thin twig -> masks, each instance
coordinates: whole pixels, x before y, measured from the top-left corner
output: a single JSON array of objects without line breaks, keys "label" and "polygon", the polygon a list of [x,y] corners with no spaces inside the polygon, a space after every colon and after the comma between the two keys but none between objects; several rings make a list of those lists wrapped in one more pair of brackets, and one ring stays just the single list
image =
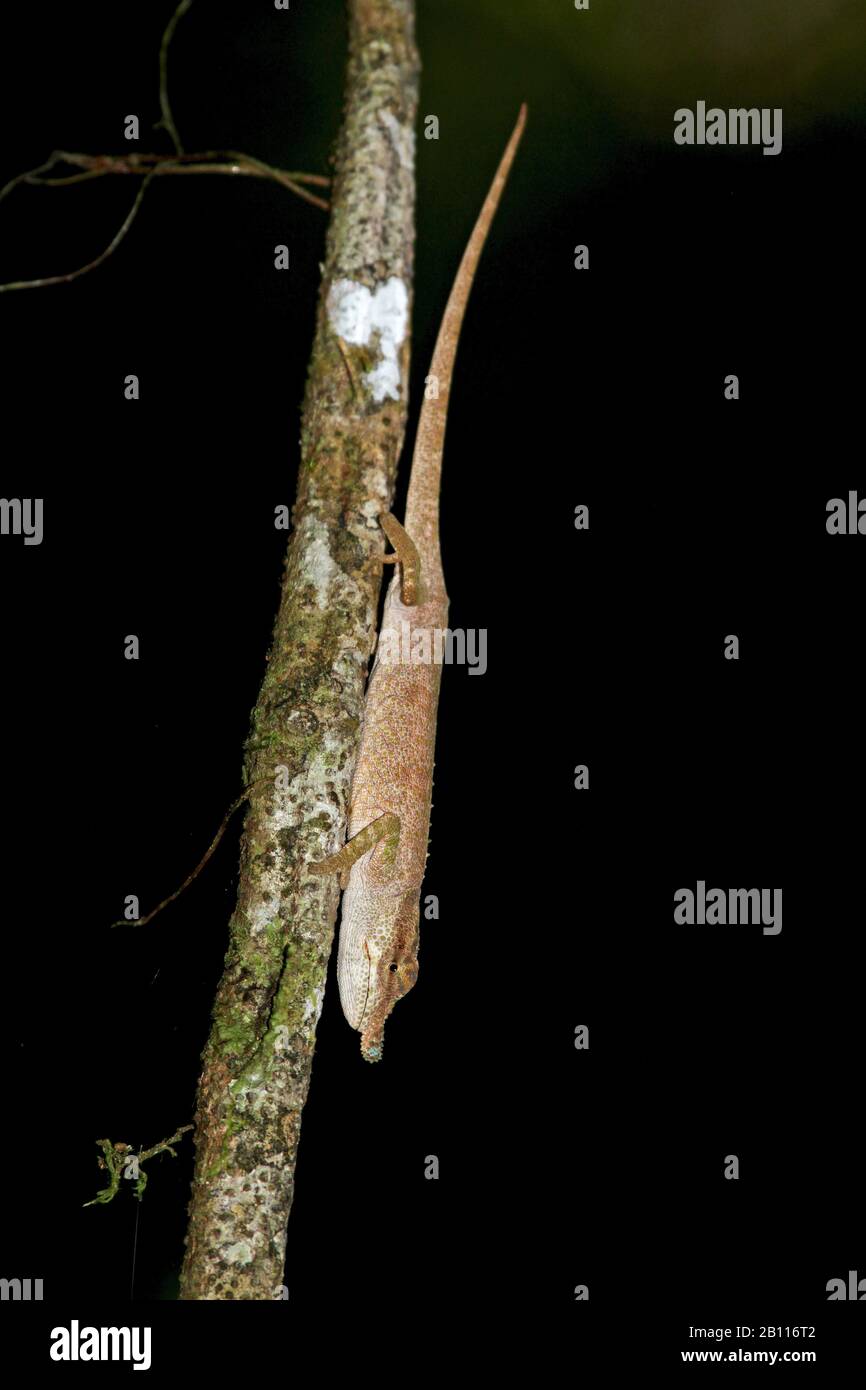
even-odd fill
[{"label": "thin twig", "polygon": [[0,189],[0,202],[16,187],[23,182],[38,182],[36,176],[51,169],[56,166],[58,162],[65,162],[61,152],[55,150],[47,161],[33,169],[25,171],[15,176]]},{"label": "thin twig", "polygon": [[360,398],[360,392],[354,370],[350,359],[346,350],[346,345],[341,335],[335,334],[335,339],[345,367],[351,388],[353,398]]},{"label": "thin twig", "polygon": [[[140,153],[112,155],[54,151],[48,160],[36,167],[18,174],[0,189],[0,202],[19,184],[50,187],[64,186],[111,174],[139,174],[147,172],[183,174],[188,173],[243,174],[271,179],[290,189],[305,200],[325,211],[329,210],[328,202],[309,193],[298,185],[307,184],[329,188],[329,177],[301,171],[286,171],[239,151],[211,151],[182,155]],[[81,169],[82,173],[53,177],[44,176],[54,167],[65,163]]]},{"label": "thin twig", "polygon": [[269,776],[249,785],[228,809],[209,847],[197,865],[176,890],[165,898],[144,917],[132,920],[120,919],[110,924],[112,928],[133,926],[140,927],[149,923],[154,917],[183,893],[200,874],[217,848],[234,813],[248,799],[253,786],[267,780],[272,780]]},{"label": "thin twig", "polygon": [[95,155],[65,151],[55,151],[52,159],[88,168],[106,165],[106,172],[136,172],[164,160],[179,168],[191,162],[208,163],[217,161],[250,166],[244,172],[261,172],[269,176],[275,173],[298,182],[329,188],[331,180],[326,176],[299,171],[282,170],[277,166],[272,166],[246,153],[234,150],[208,150],[172,155],[143,152],[133,152],[120,155]]},{"label": "thin twig", "polygon": [[[149,183],[156,174],[207,174],[212,173],[253,175],[269,178],[287,188],[305,201],[325,211],[330,211],[328,202],[307,191],[301,184],[310,183],[327,186],[329,181],[321,176],[283,171],[251,156],[232,151],[190,155],[184,152],[174,120],[168,94],[168,51],[178,22],[191,7],[195,0],[180,0],[165,29],[161,40],[159,97],[162,116],[154,128],[165,128],[175,148],[172,155],[134,153],[121,156],[90,155],[56,151],[42,164],[15,176],[0,189],[0,202],[20,183],[58,188],[84,182],[108,174],[146,174],[131,208],[118,232],[103,252],[91,262],[63,275],[0,284],[0,292],[68,283],[99,267],[114,251],[126,235],[138,211]],[[43,177],[62,162],[82,169],[78,174]]]},{"label": "thin twig", "polygon": [[10,290],[43,287],[51,285],[71,282],[102,265],[117,248],[128,232],[137,214],[147,188],[156,172],[155,167],[145,175],[131,207],[120,228],[104,251],[90,262],[68,273],[26,281],[9,282],[0,285],[0,293]]},{"label": "thin twig", "polygon": [[[0,291],[39,287],[70,282],[98,267],[113,253],[128,231],[137,213],[149,182],[158,174],[246,174],[270,179],[289,189],[303,200],[325,211],[329,211],[329,203],[301,186],[298,180],[327,186],[329,180],[320,175],[288,173],[249,156],[230,152],[215,157],[232,161],[224,163],[209,163],[208,156],[140,155],[113,156],[77,154],[55,151],[45,163],[10,180],[0,192],[0,200],[20,183],[49,187],[67,186],[110,174],[145,174],[141,187],[123,225],[104,252],[94,260],[76,270],[62,275],[0,284]],[[83,168],[79,174],[50,178],[41,176],[59,163],[66,163]]]},{"label": "thin twig", "polygon": [[176,154],[183,154],[183,147],[173,117],[168,95],[167,73],[168,63],[168,52],[175,29],[180,19],[190,8],[194,0],[181,0],[167,25],[161,40],[159,60],[160,73],[159,92],[160,107],[162,114],[160,121],[155,124],[155,129],[164,128],[169,135],[174,145]]},{"label": "thin twig", "polygon": [[303,189],[299,187],[293,176],[286,174],[274,167],[252,156],[247,155],[242,157],[245,164],[249,166],[251,172],[258,172],[264,177],[269,177],[288,188],[302,198],[326,211],[330,209],[328,203]]}]

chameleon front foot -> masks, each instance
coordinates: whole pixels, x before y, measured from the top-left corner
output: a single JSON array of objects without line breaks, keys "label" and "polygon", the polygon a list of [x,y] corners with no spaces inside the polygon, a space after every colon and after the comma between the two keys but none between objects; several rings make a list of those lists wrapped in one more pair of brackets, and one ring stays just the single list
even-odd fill
[{"label": "chameleon front foot", "polygon": [[423,601],[422,594],[421,562],[417,547],[401,523],[390,513],[382,513],[379,517],[379,523],[386,536],[394,548],[394,554],[383,556],[383,563],[399,563],[402,569],[401,584],[401,599],[406,606],[413,606]]},{"label": "chameleon front foot", "polygon": [[399,840],[400,828],[400,819],[395,813],[385,813],[365,827],[347,842],[339,852],[325,859],[309,865],[309,873],[321,876],[337,873],[341,875],[341,887],[345,885],[342,878],[359,858],[376,845],[384,841],[388,858],[393,858]]}]

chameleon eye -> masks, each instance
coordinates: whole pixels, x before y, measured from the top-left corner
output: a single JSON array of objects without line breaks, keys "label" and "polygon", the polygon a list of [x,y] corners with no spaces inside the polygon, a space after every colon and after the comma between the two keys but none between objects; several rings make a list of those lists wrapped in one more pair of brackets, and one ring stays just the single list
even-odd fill
[{"label": "chameleon eye", "polygon": [[398,970],[398,963],[395,961],[390,964],[389,969],[391,973],[396,973]]}]

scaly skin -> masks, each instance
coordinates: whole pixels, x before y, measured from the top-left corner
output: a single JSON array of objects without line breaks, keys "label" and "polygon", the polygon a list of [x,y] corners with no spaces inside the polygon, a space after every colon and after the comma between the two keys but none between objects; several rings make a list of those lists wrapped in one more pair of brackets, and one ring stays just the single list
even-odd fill
[{"label": "scaly skin", "polygon": [[401,569],[389,583],[375,660],[367,690],[358,759],[353,779],[347,845],[337,854],[311,867],[311,872],[345,874],[338,954],[338,985],[347,1022],[360,1032],[363,1058],[375,1062],[382,1057],[384,1024],[397,1000],[415,985],[418,973],[419,899],[427,858],[441,661],[403,659],[414,650],[412,640],[433,642],[433,633],[447,629],[448,602],[439,548],[439,499],[442,456],[453,367],[463,318],[476,267],[524,128],[526,110],[523,106],[463,256],[440,326],[429,375],[438,383],[438,396],[425,398],[419,421],[408,491],[405,530],[387,513],[380,522],[394,545]]}]

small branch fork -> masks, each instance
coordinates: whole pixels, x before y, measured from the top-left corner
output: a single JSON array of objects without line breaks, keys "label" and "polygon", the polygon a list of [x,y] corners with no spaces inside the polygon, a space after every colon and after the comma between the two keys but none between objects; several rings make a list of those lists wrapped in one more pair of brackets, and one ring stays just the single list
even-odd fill
[{"label": "small branch fork", "polygon": [[[250,176],[273,180],[320,210],[329,211],[329,203],[309,190],[305,185],[327,188],[331,181],[325,176],[281,169],[237,150],[185,153],[180,140],[169,103],[167,84],[168,48],[178,22],[195,0],[181,0],[164,32],[160,50],[160,107],[162,114],[154,128],[166,130],[175,148],[171,153],[90,154],[57,150],[42,164],[16,175],[0,191],[0,202],[21,184],[49,187],[63,187],[110,175],[129,175],[141,177],[142,181],[132,205],[118,231],[104,250],[90,262],[68,273],[34,279],[0,283],[0,292],[68,283],[102,265],[123,241],[137,215],[146,190],[155,176],[166,174],[214,174]],[[64,165],[78,172],[54,175],[52,171]]]}]

